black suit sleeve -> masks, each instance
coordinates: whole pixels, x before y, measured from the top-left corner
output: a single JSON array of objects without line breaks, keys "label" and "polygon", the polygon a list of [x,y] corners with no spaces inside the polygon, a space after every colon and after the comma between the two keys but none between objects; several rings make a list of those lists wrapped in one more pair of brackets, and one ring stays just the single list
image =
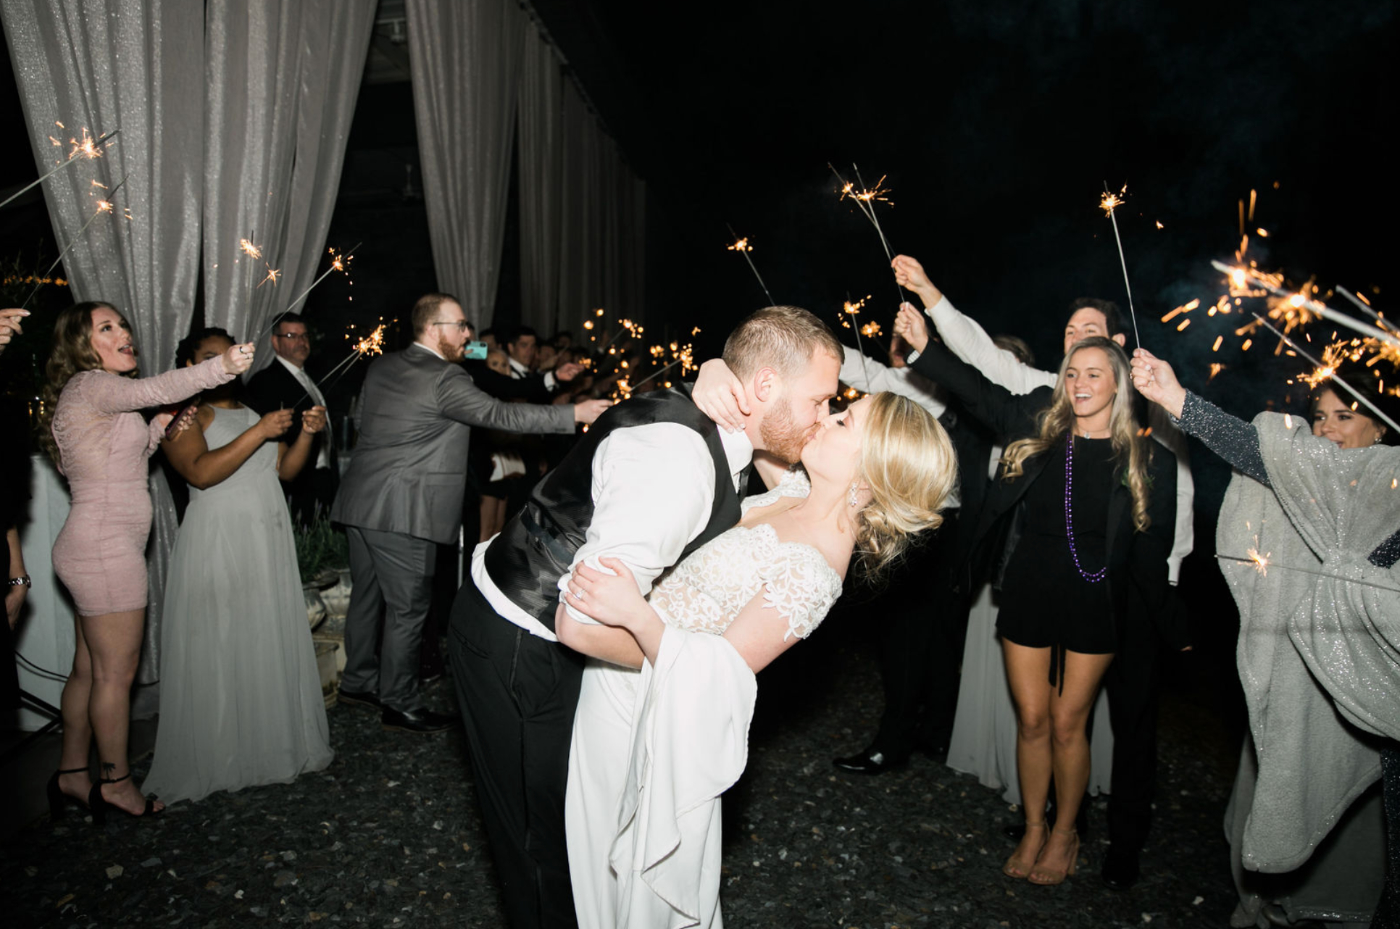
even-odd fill
[{"label": "black suit sleeve", "polygon": [[284,408],[296,409],[291,426],[278,440],[291,445],[299,437],[301,430],[301,418],[299,414],[314,405],[312,400],[306,396],[306,390],[280,363],[274,360],[273,364],[254,375],[247,384],[248,404],[261,415]]},{"label": "black suit sleeve", "polygon": [[522,400],[528,403],[549,404],[554,396],[545,386],[543,375],[532,375],[528,377],[517,379],[500,374],[481,363],[476,363],[466,368],[477,387],[492,397],[501,400]]},{"label": "black suit sleeve", "polygon": [[991,381],[978,370],[959,358],[937,339],[930,338],[925,348],[910,365],[915,372],[937,383],[959,400],[967,413],[990,429],[1003,441],[1022,437],[1034,433],[1036,415],[1050,404],[1051,388],[1038,388],[1028,394],[1018,395]]}]

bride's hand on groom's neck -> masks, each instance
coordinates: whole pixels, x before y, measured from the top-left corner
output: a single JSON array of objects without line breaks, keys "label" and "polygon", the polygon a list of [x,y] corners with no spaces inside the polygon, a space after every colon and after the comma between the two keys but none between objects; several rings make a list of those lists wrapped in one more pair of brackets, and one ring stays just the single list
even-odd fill
[{"label": "bride's hand on groom's neck", "polygon": [[745,427],[745,417],[751,413],[741,384],[722,359],[717,358],[704,362],[700,367],[696,382],[691,393],[692,400],[702,412],[721,427],[732,433],[743,431]]}]

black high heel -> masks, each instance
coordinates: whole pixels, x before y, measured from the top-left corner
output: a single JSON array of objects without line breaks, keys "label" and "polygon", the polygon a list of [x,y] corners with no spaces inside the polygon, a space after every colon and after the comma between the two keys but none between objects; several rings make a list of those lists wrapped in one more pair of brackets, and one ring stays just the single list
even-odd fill
[{"label": "black high heel", "polygon": [[61,775],[72,773],[86,773],[89,769],[85,767],[76,769],[56,770],[47,783],[46,789],[50,812],[51,820],[57,820],[63,813],[66,806],[70,803],[82,808],[84,805],[81,799],[64,793],[59,786],[58,780]]},{"label": "black high heel", "polygon": [[117,809],[129,816],[135,818],[154,817],[164,810],[155,810],[154,803],[157,798],[150,796],[146,797],[145,809],[139,814],[132,814],[121,808],[106,801],[101,792],[101,784],[114,784],[132,778],[129,770],[128,774],[118,778],[110,779],[103,778],[94,784],[89,796],[89,807],[94,824],[99,826],[105,823],[106,813],[109,808]]}]

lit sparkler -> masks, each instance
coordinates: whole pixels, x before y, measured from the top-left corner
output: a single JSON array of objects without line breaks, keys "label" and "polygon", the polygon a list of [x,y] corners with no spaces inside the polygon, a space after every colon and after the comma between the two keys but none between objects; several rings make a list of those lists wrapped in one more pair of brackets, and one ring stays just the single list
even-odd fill
[{"label": "lit sparkler", "polygon": [[[854,183],[849,182],[829,163],[829,167],[842,186],[840,190],[840,200],[850,199],[870,222],[877,232],[888,261],[893,261],[893,252],[883,231],[874,207],[875,202],[894,204],[886,196],[890,191],[882,186],[886,178],[883,174],[872,188],[866,188],[857,166],[852,163],[852,168],[860,185],[858,190]],[[897,289],[901,305],[906,300],[906,294],[896,280]]]},{"label": "lit sparkler", "polygon": [[[1131,316],[1134,328],[1135,346],[1140,347],[1140,340],[1128,272],[1115,212],[1117,207],[1123,205],[1125,201],[1117,194],[1110,193],[1106,180],[1104,184],[1105,191],[1100,203],[1100,208],[1104,209],[1112,224],[1122,267]],[[1126,183],[1121,190],[1119,194],[1126,194]]]},{"label": "lit sparkler", "polygon": [[862,373],[868,385],[870,381],[866,363],[866,357],[863,350],[862,328],[855,319],[869,298],[868,294],[867,297],[853,303],[848,298],[844,303],[842,312],[841,323],[843,327],[852,329],[855,333],[861,362]]},{"label": "lit sparkler", "polygon": [[286,314],[292,312],[307,295],[322,281],[334,271],[338,271],[348,274],[355,250],[363,243],[358,243],[346,252],[339,252],[333,248],[326,249],[332,258],[330,267],[318,277],[282,311],[274,315],[272,321],[261,334],[257,341],[269,334]]},{"label": "lit sparkler", "polygon": [[[319,389],[333,378],[344,374],[357,360],[370,355],[379,355],[383,354],[384,335],[387,324],[383,323],[381,318],[380,324],[367,335],[353,344],[351,354],[344,359],[328,372],[316,385]],[[292,408],[299,405],[302,401],[311,397],[311,393],[308,389]]]},{"label": "lit sparkler", "polygon": [[[68,140],[73,148],[67,159],[58,164],[53,168],[0,203],[0,209],[80,158],[91,160],[102,156],[103,150],[112,138],[119,133],[121,129],[115,129],[96,138],[93,138],[85,127],[81,132],[82,140],[72,139]],[[56,146],[61,146],[62,143],[50,136]]]},{"label": "lit sparkler", "polygon": [[[1304,350],[1288,336],[1270,323],[1262,315],[1253,314],[1260,324],[1272,332],[1285,344],[1300,356],[1318,369],[1325,367],[1322,363]],[[1391,428],[1400,432],[1400,426],[1384,413],[1370,400],[1355,390],[1345,379],[1333,378],[1332,383],[1343,388],[1357,400],[1368,408],[1378,418],[1384,422]]]},{"label": "lit sparkler", "polygon": [[1212,260],[1212,266],[1228,275],[1233,291],[1241,283],[1253,283],[1283,300],[1271,303],[1269,315],[1284,323],[1285,331],[1291,331],[1291,327],[1312,321],[1313,317],[1322,317],[1368,336],[1388,343],[1400,349],[1400,335],[1393,334],[1381,323],[1370,326],[1328,306],[1308,295],[1305,290],[1316,290],[1311,284],[1302,291],[1292,292],[1282,287],[1281,276],[1264,274],[1253,268],[1243,268]]},{"label": "lit sparkler", "polygon": [[1352,577],[1348,577],[1325,571],[1304,567],[1278,564],[1269,560],[1270,554],[1260,555],[1255,548],[1247,549],[1246,556],[1219,554],[1214,555],[1217,560],[1237,562],[1253,566],[1261,575],[1265,575],[1269,568],[1312,575],[1317,577],[1334,579],[1347,583],[1389,591],[1400,591],[1397,587]]},{"label": "lit sparkler", "polygon": [[[30,302],[68,252],[75,246],[84,239],[84,235],[88,228],[101,216],[113,213],[115,208],[111,199],[126,182],[129,174],[108,192],[107,198],[97,200],[97,207],[92,216],[78,231],[68,245],[63,248],[44,274],[39,276],[39,281],[21,306],[21,310],[27,308]],[[126,213],[128,220],[130,215]]]},{"label": "lit sparkler", "polygon": [[773,298],[757,269],[751,255],[753,249],[746,237],[738,237],[732,226],[727,224],[727,228],[735,238],[734,244],[727,246],[727,250],[737,252],[743,255],[766,296],[770,306],[775,306],[776,302]]}]

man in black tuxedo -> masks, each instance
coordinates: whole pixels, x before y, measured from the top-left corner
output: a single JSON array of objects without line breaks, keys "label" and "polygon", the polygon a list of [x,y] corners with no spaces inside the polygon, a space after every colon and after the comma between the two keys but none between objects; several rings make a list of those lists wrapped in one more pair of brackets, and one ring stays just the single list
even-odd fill
[{"label": "man in black tuxedo", "polygon": [[[300,413],[314,405],[326,406],[325,398],[305,369],[311,350],[306,326],[302,316],[287,312],[278,322],[271,337],[275,357],[272,363],[254,375],[249,382],[250,405],[261,414],[288,408]],[[284,492],[289,496],[293,522],[299,525],[309,524],[318,513],[327,513],[335,497],[338,481],[331,430],[327,429],[315,437],[309,463],[294,479],[283,483]],[[290,444],[298,437],[301,427],[301,415],[293,415],[291,428],[279,439]]]}]

